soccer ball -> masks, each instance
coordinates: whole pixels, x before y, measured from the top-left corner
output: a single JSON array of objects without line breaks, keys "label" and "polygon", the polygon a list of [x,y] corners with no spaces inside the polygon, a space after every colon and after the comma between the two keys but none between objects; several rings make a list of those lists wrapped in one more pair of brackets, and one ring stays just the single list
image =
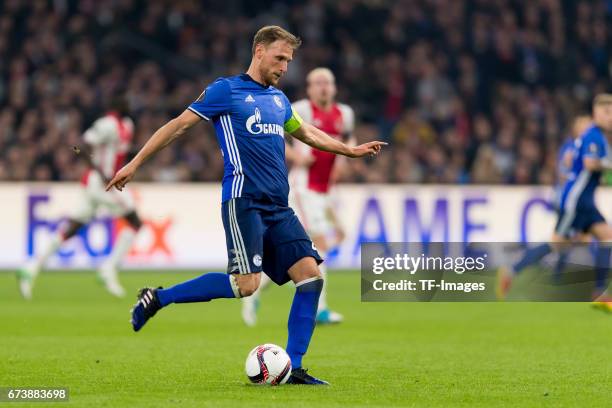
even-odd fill
[{"label": "soccer ball", "polygon": [[246,360],[245,369],[247,376],[252,383],[261,384],[277,385],[284,384],[290,376],[291,372],[291,362],[290,358],[286,352],[282,347],[272,344],[265,344],[254,347],[249,353]]}]

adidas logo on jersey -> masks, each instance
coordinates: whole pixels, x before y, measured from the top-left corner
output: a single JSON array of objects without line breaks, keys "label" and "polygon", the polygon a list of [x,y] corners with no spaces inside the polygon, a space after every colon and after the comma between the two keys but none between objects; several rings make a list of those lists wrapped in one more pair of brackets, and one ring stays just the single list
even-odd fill
[{"label": "adidas logo on jersey", "polygon": [[255,102],[254,98],[249,94],[245,99],[244,101],[247,102],[251,103]]}]

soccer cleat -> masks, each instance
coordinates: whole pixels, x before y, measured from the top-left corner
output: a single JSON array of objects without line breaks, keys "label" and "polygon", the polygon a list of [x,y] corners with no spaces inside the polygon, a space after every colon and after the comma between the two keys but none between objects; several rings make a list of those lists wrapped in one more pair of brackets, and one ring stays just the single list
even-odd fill
[{"label": "soccer cleat", "polygon": [[509,292],[512,282],[512,274],[509,268],[505,267],[506,266],[502,266],[498,268],[497,274],[497,278],[496,295],[498,300],[504,300]]},{"label": "soccer cleat", "polygon": [[25,268],[17,270],[16,277],[17,277],[19,290],[22,297],[27,300],[31,300],[32,296],[32,292],[34,279],[33,275]]},{"label": "soccer cleat", "polygon": [[39,272],[40,268],[36,262],[32,260],[23,267],[17,271],[16,275],[18,282],[19,290],[23,298],[27,300],[31,300],[32,296],[33,287],[35,279]]},{"label": "soccer cleat", "polygon": [[151,317],[153,317],[162,306],[159,302],[156,291],[163,288],[159,287],[157,289],[149,288],[144,288],[140,290],[137,297],[138,301],[131,311],[132,318],[131,319],[131,323],[135,332],[139,331]]},{"label": "soccer cleat", "polygon": [[118,273],[116,269],[110,265],[103,265],[98,272],[97,276],[99,280],[104,286],[107,291],[114,296],[121,298],[125,296],[125,291],[118,279]]},{"label": "soccer cleat", "polygon": [[291,375],[285,384],[293,384],[300,385],[298,384],[307,385],[329,385],[329,383],[325,381],[316,378],[312,376],[307,373],[307,369],[301,368],[297,368],[292,370]]},{"label": "soccer cleat", "polygon": [[612,296],[609,295],[604,293],[596,299],[591,303],[592,307],[596,309],[601,310],[607,313],[612,313]]},{"label": "soccer cleat", "polygon": [[337,324],[342,322],[344,318],[341,314],[334,311],[327,309],[325,309],[318,312],[316,318],[316,324]]},{"label": "soccer cleat", "polygon": [[257,322],[257,312],[259,308],[259,298],[252,296],[242,298],[242,309],[241,313],[244,323],[249,327],[254,327]]},{"label": "soccer cleat", "polygon": [[601,301],[595,301],[597,302],[592,302],[592,306],[594,309],[601,310],[607,313],[612,313],[612,301],[605,302]]}]

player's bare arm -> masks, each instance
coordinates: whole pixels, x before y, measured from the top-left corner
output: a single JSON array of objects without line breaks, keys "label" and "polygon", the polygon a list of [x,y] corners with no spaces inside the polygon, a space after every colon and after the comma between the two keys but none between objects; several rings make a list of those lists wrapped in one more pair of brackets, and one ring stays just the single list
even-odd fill
[{"label": "player's bare arm", "polygon": [[134,158],[126,165],[118,171],[106,187],[107,191],[114,187],[121,191],[126,184],[132,179],[136,171],[146,160],[171,143],[200,121],[201,118],[189,110],[185,110],[182,114],[166,123],[166,124],[157,130],[145,144]]},{"label": "player's bare arm", "polygon": [[594,172],[601,171],[612,170],[612,159],[609,157],[602,158],[604,159],[586,158],[584,160],[584,167],[588,170]]},{"label": "player's bare arm", "polygon": [[330,136],[326,133],[307,123],[303,123],[300,127],[291,133],[292,136],[316,149],[355,158],[366,156],[372,156],[378,154],[383,146],[388,144],[380,141],[373,141],[352,147]]}]

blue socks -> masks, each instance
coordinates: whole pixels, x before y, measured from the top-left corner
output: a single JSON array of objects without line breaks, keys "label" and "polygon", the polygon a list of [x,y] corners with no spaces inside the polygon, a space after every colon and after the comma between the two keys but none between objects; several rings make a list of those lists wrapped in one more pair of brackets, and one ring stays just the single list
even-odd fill
[{"label": "blue socks", "polygon": [[[595,292],[602,292],[606,289],[610,266],[610,260],[612,249],[607,243],[598,243],[592,250],[594,259],[595,279]],[[536,263],[552,251],[551,244],[545,243],[528,249],[523,256],[523,258],[513,266],[513,270],[514,274],[518,274],[525,268]],[[553,272],[554,281],[559,282],[562,270],[567,263],[570,250],[565,250],[559,254],[559,257]]]},{"label": "blue socks", "polygon": [[[323,286],[323,279],[315,279],[297,285],[288,320],[288,340],[286,350],[290,357],[293,368],[300,368],[302,364],[302,358],[308,348],[314,329],[318,302]],[[157,290],[157,296],[162,307],[172,303],[206,302],[218,298],[236,298],[230,280],[230,275],[223,273],[209,273],[166,289]]]},{"label": "blue socks", "polygon": [[290,312],[288,323],[288,340],[286,350],[290,357],[293,369],[300,368],[302,364],[302,357],[306,352],[315,327],[315,321],[319,297],[323,287],[323,279],[316,279],[305,283],[297,284],[296,290]]},{"label": "blue socks", "polygon": [[157,291],[158,298],[162,307],[166,306],[171,303],[180,303],[207,302],[213,299],[220,298],[235,298],[236,296],[230,282],[230,275],[225,273],[208,273],[190,280],[176,285],[166,289],[161,289]]},{"label": "blue socks", "polygon": [[561,276],[564,269],[567,264],[570,252],[569,250],[564,250],[558,254],[558,258],[554,268],[553,271],[553,281],[556,283],[560,283],[561,279]]},{"label": "blue socks", "polygon": [[545,256],[552,252],[552,246],[548,243],[544,243],[535,247],[527,249],[524,254],[522,259],[513,266],[513,270],[514,274],[517,274],[527,267],[536,263],[542,259]]},{"label": "blue socks", "polygon": [[595,251],[595,291],[603,293],[607,287],[607,280],[610,267],[610,263],[611,249],[608,243],[599,243]]}]

